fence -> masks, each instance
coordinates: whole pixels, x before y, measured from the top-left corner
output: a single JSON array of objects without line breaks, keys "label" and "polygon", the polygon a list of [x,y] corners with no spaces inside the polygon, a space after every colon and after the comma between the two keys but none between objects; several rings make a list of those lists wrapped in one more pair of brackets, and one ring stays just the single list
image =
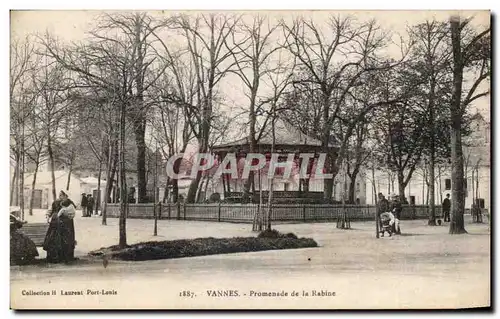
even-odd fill
[{"label": "fence", "polygon": [[[205,204],[187,204],[163,203],[157,205],[157,209],[158,219],[171,219],[190,220],[252,223],[255,214],[259,208],[259,204],[229,204],[225,203]],[[271,220],[275,222],[303,222],[336,221],[339,214],[345,210],[351,220],[374,220],[377,207],[370,205],[359,205],[303,204],[272,204]],[[152,203],[145,204],[129,204],[129,210],[126,218],[154,219],[154,207]],[[401,220],[418,219],[426,219],[429,215],[429,206],[415,206],[403,206]],[[120,211],[120,204],[108,204],[107,209],[107,217],[119,217]],[[436,216],[442,216],[440,206],[436,206]],[[262,205],[262,212],[267,212],[269,205]]]}]

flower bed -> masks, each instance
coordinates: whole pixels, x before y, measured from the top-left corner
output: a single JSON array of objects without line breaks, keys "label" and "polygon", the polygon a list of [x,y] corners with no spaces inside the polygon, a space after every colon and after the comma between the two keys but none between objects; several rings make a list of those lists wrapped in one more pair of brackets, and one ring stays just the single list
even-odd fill
[{"label": "flower bed", "polygon": [[292,234],[270,238],[266,236],[250,237],[216,238],[211,237],[186,240],[158,241],[143,242],[131,245],[125,248],[120,248],[117,246],[113,246],[90,252],[89,255],[94,256],[107,256],[107,258],[129,261],[139,261],[190,257],[208,255],[271,250],[290,249],[313,247],[318,247],[317,243],[312,238],[298,238]]}]

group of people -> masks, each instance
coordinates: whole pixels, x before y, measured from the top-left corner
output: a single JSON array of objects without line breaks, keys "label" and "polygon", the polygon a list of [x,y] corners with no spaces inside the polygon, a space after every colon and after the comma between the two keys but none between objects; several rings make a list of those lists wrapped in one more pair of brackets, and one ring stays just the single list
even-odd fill
[{"label": "group of people", "polygon": [[42,248],[47,252],[47,261],[51,263],[70,262],[74,260],[74,252],[76,244],[75,236],[74,219],[76,210],[76,206],[64,191],[59,192],[59,198],[53,202],[47,214],[49,225]]},{"label": "group of people", "polygon": [[402,203],[398,195],[393,195],[390,203],[381,192],[378,195],[378,204],[377,211],[380,231],[383,237],[385,231],[388,231],[389,235],[392,235],[392,233],[401,234],[399,222],[401,217],[402,209]]},{"label": "group of people", "polygon": [[[94,206],[95,202],[94,199],[91,194],[88,194],[82,193],[81,203],[82,213],[82,217],[91,217],[94,213]],[[95,212],[96,216],[97,214],[97,209]]]},{"label": "group of people", "polygon": [[[390,233],[401,234],[399,223],[401,217],[402,209],[402,201],[398,195],[393,195],[390,203],[381,192],[378,195],[378,202],[377,213],[379,217],[379,225],[382,235],[384,234],[384,228],[383,221],[388,220],[392,228]],[[450,210],[451,206],[450,195],[448,193],[442,203],[443,218],[444,222],[450,222]]]}]

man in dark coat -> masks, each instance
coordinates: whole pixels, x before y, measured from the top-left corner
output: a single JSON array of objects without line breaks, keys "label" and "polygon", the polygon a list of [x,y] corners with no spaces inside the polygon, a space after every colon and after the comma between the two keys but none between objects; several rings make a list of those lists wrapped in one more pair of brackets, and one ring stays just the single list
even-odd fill
[{"label": "man in dark coat", "polygon": [[91,194],[88,194],[87,201],[87,216],[90,217],[91,217],[93,213],[94,201],[94,200]]},{"label": "man in dark coat", "polygon": [[382,193],[379,193],[378,196],[378,206],[377,211],[378,215],[382,214],[382,213],[390,211],[389,210],[389,203],[388,201]]},{"label": "man in dark coat", "polygon": [[402,207],[401,201],[399,196],[398,195],[394,195],[392,201],[392,205],[391,210],[397,219],[401,219]]},{"label": "man in dark coat", "polygon": [[87,197],[85,193],[82,193],[81,204],[80,204],[82,208],[82,217],[86,217],[87,213]]},{"label": "man in dark coat", "polygon": [[450,194],[447,194],[445,199],[443,200],[442,207],[444,218],[444,222],[450,222],[450,211],[451,207]]},{"label": "man in dark coat", "polygon": [[381,214],[389,211],[389,203],[388,201],[382,193],[379,193],[378,196],[378,201],[377,212],[379,224],[379,229],[382,229],[382,223],[380,217]]}]

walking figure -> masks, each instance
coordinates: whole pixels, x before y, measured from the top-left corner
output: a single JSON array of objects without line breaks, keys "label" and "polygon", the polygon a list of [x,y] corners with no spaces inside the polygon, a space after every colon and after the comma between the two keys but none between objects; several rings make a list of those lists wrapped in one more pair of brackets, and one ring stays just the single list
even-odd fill
[{"label": "walking figure", "polygon": [[450,198],[450,194],[447,194],[445,199],[444,199],[442,203],[442,207],[444,218],[444,222],[450,222],[450,214],[451,202],[449,198]]}]

